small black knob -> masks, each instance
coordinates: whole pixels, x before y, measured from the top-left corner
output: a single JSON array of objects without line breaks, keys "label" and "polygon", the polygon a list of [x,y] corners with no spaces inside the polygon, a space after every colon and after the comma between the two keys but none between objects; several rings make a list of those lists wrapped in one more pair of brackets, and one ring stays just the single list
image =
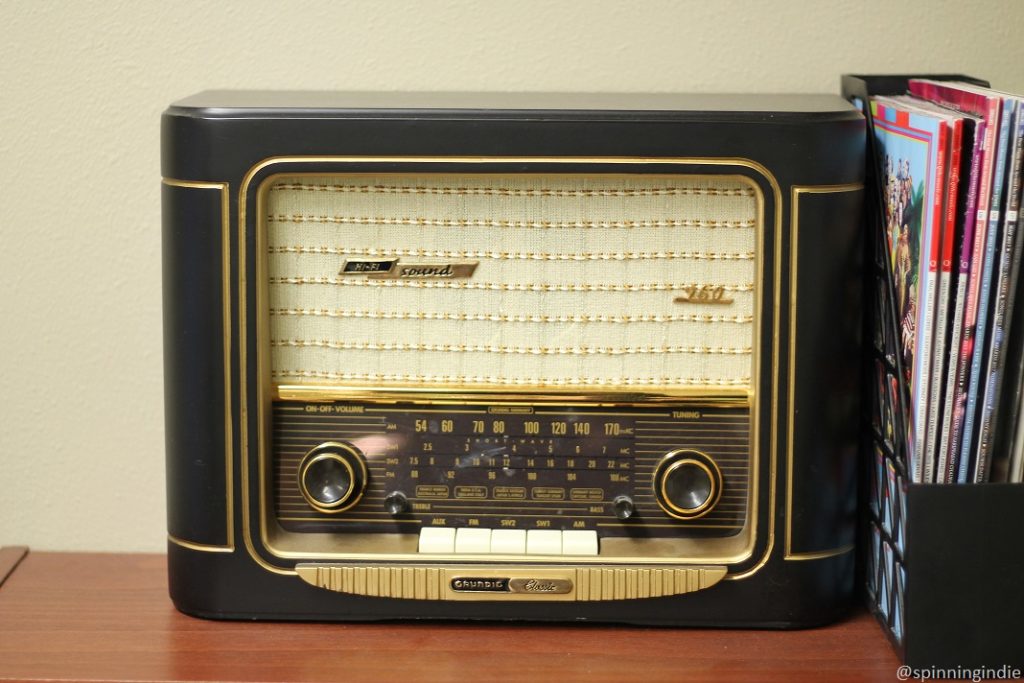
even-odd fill
[{"label": "small black knob", "polygon": [[334,513],[349,509],[357,503],[363,494],[367,479],[367,471],[364,459],[359,450],[347,443],[326,442],[318,446],[305,455],[298,469],[298,485],[303,496],[312,507],[322,512]]},{"label": "small black knob", "polygon": [[633,501],[629,496],[623,495],[618,495],[613,501],[613,511],[616,517],[621,520],[626,520],[632,517],[635,512],[635,506]]},{"label": "small black knob", "polygon": [[385,508],[389,514],[396,516],[409,511],[410,506],[407,496],[401,491],[392,491],[385,496],[384,503]]}]

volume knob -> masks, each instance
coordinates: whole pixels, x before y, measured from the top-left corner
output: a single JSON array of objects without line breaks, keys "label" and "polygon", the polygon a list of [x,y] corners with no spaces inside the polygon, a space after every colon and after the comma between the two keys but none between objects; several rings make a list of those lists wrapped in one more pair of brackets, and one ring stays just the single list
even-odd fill
[{"label": "volume knob", "polygon": [[298,484],[300,491],[307,502],[318,511],[328,513],[342,512],[354,506],[362,496],[366,486],[367,472],[365,461],[360,451],[350,444],[341,442],[325,442],[308,452],[299,464],[298,473]]},{"label": "volume knob", "polygon": [[723,486],[721,473],[714,461],[704,453],[692,450],[677,450],[667,454],[658,465],[653,478],[656,499],[664,511],[671,516],[682,519],[693,519],[707,514],[717,503],[721,496]]}]

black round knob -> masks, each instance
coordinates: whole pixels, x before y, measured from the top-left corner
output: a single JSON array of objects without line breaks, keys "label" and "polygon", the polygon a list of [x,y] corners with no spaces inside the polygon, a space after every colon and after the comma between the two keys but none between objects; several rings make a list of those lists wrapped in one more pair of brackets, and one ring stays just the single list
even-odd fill
[{"label": "black round knob", "polygon": [[659,464],[655,472],[653,480],[655,493],[658,503],[667,514],[682,519],[693,519],[707,514],[720,499],[723,487],[721,473],[714,461],[707,455],[698,451],[688,450],[677,450],[666,455]]},{"label": "black round knob", "polygon": [[334,513],[346,510],[355,505],[362,496],[366,486],[367,472],[365,461],[359,450],[347,443],[326,442],[318,446],[305,455],[298,468],[298,485],[303,496],[311,506],[321,512]]},{"label": "black round knob", "polygon": [[404,492],[400,491],[392,491],[385,496],[384,501],[384,506],[388,513],[395,516],[408,512],[410,506],[408,499]]},{"label": "black round knob", "polygon": [[633,501],[629,496],[623,495],[619,495],[613,500],[612,505],[613,511],[616,517],[621,520],[626,520],[632,517],[635,512],[635,506]]}]

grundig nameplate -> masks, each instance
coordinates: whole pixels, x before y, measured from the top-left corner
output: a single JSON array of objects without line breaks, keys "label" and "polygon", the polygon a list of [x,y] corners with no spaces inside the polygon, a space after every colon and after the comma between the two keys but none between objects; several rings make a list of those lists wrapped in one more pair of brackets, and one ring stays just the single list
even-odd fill
[{"label": "grundig nameplate", "polygon": [[402,263],[398,258],[387,259],[357,260],[350,259],[345,261],[339,273],[340,276],[359,274],[372,278],[385,279],[463,279],[472,277],[479,262],[443,262],[421,263]]},{"label": "grundig nameplate", "polygon": [[688,593],[714,586],[725,577],[726,568],[722,566],[654,567],[632,566],[600,567],[578,567],[522,566],[498,568],[483,568],[478,565],[331,565],[299,563],[296,567],[297,574],[309,584],[332,591],[357,595],[422,600],[461,600],[465,601],[504,600],[535,601],[592,601],[654,598]]}]

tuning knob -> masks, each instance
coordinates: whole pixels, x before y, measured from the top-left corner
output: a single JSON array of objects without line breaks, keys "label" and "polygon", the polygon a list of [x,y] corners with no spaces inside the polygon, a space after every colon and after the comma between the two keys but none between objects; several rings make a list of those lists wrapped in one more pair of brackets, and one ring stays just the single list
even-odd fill
[{"label": "tuning knob", "polygon": [[707,514],[717,503],[721,496],[723,486],[721,472],[713,460],[705,454],[698,451],[688,450],[677,450],[669,453],[662,459],[655,471],[653,479],[655,497],[662,509],[671,516],[682,519],[693,519]]},{"label": "tuning knob", "polygon": [[298,485],[303,496],[312,507],[321,512],[332,513],[342,512],[354,506],[363,495],[367,480],[367,471],[365,461],[360,451],[352,445],[341,442],[324,442],[305,455],[298,468]]}]

